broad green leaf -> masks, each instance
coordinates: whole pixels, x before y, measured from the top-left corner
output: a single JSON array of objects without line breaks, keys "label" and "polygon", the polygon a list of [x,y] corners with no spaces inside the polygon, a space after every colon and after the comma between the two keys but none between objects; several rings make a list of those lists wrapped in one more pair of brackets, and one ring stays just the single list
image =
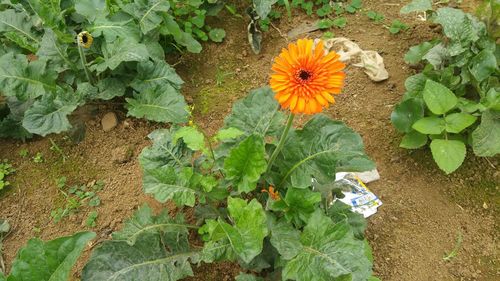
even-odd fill
[{"label": "broad green leaf", "polygon": [[341,122],[333,120],[323,115],[318,114],[305,124],[302,130],[290,132],[286,142],[275,163],[279,163],[278,169],[280,170],[281,177],[281,181],[278,186],[286,185],[301,188],[311,186],[311,179],[314,178],[320,184],[324,184],[331,183],[335,178],[335,173],[341,171],[364,171],[373,169],[375,165],[364,152],[364,148],[362,140],[358,134]]},{"label": "broad green leaf", "polygon": [[136,18],[141,28],[141,32],[145,34],[156,28],[162,23],[164,19],[162,15],[170,10],[170,5],[169,1],[165,0],[134,0],[133,3],[128,4],[123,7],[123,10]]},{"label": "broad green leaf", "polygon": [[255,8],[255,10],[258,16],[262,19],[266,19],[272,9],[272,6],[279,0],[253,0],[253,4]]},{"label": "broad green leaf", "polygon": [[430,146],[433,157],[438,166],[442,170],[447,174],[451,173],[460,167],[465,158],[466,154],[466,149],[465,144],[461,141],[457,140],[435,139],[431,142]]},{"label": "broad green leaf", "polygon": [[6,278],[2,272],[1,270],[0,272],[0,281],[6,281]]},{"label": "broad green leaf", "polygon": [[420,74],[413,75],[409,77],[405,80],[405,86],[407,93],[406,91],[405,97],[417,97],[422,98],[422,94],[427,78],[423,73],[418,73]]},{"label": "broad green leaf", "polygon": [[404,59],[406,63],[412,64],[416,64],[422,60],[423,58],[427,53],[435,44],[436,43],[428,42],[424,42],[424,43],[411,47],[410,47],[409,51],[405,54]]},{"label": "broad green leaf", "polygon": [[46,60],[40,60],[29,62],[24,55],[15,55],[12,53],[8,53],[0,57],[0,87],[4,96],[15,96],[18,100],[24,101],[44,95],[56,90],[55,81],[58,74],[54,71],[47,68]]},{"label": "broad green leaf", "polygon": [[155,233],[146,232],[138,236],[134,245],[129,245],[126,241],[114,240],[102,242],[93,252],[88,262],[83,269],[81,281],[136,281],[140,280],[157,281],[177,281],[189,276],[193,276],[190,260],[194,262],[198,262],[198,253],[189,249],[189,245],[187,237],[184,233],[175,233],[175,239],[166,239]]},{"label": "broad green leaf", "polygon": [[91,66],[90,69],[98,72],[96,73],[101,73],[107,69],[113,70],[119,66],[122,62],[138,61],[139,62],[148,60],[149,54],[145,45],[136,42],[131,39],[126,39],[120,38],[111,43],[103,43],[101,50],[105,58],[98,63]]},{"label": "broad green leaf", "polygon": [[203,259],[210,262],[216,259],[233,259],[235,254],[246,263],[251,262],[253,258],[260,254],[263,248],[263,239],[267,236],[268,232],[266,221],[266,216],[261,204],[255,199],[247,203],[244,199],[228,197],[228,211],[233,225],[227,223],[221,217],[217,220],[207,220],[205,225],[199,232],[211,241],[206,243],[203,250]]},{"label": "broad green leaf", "polygon": [[110,100],[116,97],[119,97],[124,95],[125,93],[126,87],[122,81],[116,78],[111,78],[110,77],[99,80],[97,84],[98,90],[99,90],[97,96],[94,98],[105,100]]},{"label": "broad green leaf", "polygon": [[248,193],[252,191],[256,188],[257,183],[261,176],[267,170],[267,165],[264,141],[262,136],[255,135],[251,135],[231,150],[229,155],[224,162],[224,168],[226,179],[231,181],[240,193],[243,192]]},{"label": "broad green leaf", "polygon": [[176,90],[172,88],[165,88],[155,87],[144,90],[140,93],[134,93],[134,98],[126,98],[127,103],[126,107],[128,110],[128,115],[138,118],[146,118],[146,119],[158,122],[163,122],[182,123],[187,122],[188,116],[187,105],[182,95]]},{"label": "broad green leaf", "polygon": [[302,189],[297,188],[289,187],[284,198],[281,198],[281,200],[275,201],[270,205],[270,208],[275,211],[280,211],[284,212],[286,219],[290,222],[292,222],[296,225],[300,226],[307,222],[312,214],[317,208],[321,200],[321,193],[312,191],[308,188]]},{"label": "broad green leaf", "polygon": [[269,229],[271,233],[271,237],[270,242],[284,259],[291,259],[297,255],[302,249],[302,246],[300,242],[300,231],[294,228],[294,226],[283,218],[276,219],[271,213],[268,213],[268,223]]},{"label": "broad green leaf", "polygon": [[445,121],[443,118],[437,117],[424,117],[413,124],[412,128],[417,131],[423,134],[441,134],[445,128]]},{"label": "broad green leaf", "polygon": [[7,281],[59,281],[68,280],[70,272],[88,242],[96,236],[94,232],[81,232],[71,236],[58,238],[47,242],[34,238],[28,241],[27,245],[20,249],[15,260],[14,260],[10,274]]},{"label": "broad green leaf", "polygon": [[189,148],[194,151],[203,151],[206,149],[205,144],[205,140],[204,135],[200,131],[193,127],[183,127],[176,131],[174,138],[174,140],[175,144],[180,138],[182,138],[184,142],[188,147]]},{"label": "broad green leaf", "polygon": [[441,68],[445,61],[448,57],[448,50],[443,43],[439,43],[431,48],[423,57],[423,59],[427,60],[435,69],[437,69]]},{"label": "broad green leaf", "polygon": [[22,119],[18,120],[14,117],[12,115],[8,115],[8,116],[1,120],[0,121],[0,138],[10,138],[19,139],[23,141],[32,137],[32,134],[27,131],[22,125]]},{"label": "broad green leaf", "polygon": [[496,58],[492,51],[488,50],[483,50],[473,58],[470,62],[469,69],[471,73],[478,82],[480,82],[484,80],[497,71],[498,71],[498,66]]},{"label": "broad green leaf", "polygon": [[209,35],[210,40],[214,41],[215,42],[222,42],[226,35],[226,33],[224,29],[216,28],[210,30]]},{"label": "broad green leaf", "polygon": [[264,279],[251,274],[245,274],[240,272],[240,274],[239,275],[235,277],[235,281],[264,281]]},{"label": "broad green leaf", "polygon": [[192,152],[183,141],[173,142],[173,135],[176,132],[165,129],[161,129],[153,132],[148,136],[153,142],[152,146],[144,148],[139,157],[139,161],[143,170],[150,170],[162,167],[174,167],[177,169],[190,165]]},{"label": "broad green leaf", "polygon": [[474,31],[471,21],[462,10],[452,8],[444,7],[440,8],[436,11],[436,15],[434,21],[442,25],[444,34],[449,38],[456,41],[460,42],[464,42],[477,41],[479,38],[477,32]]},{"label": "broad green leaf", "polygon": [[343,222],[349,225],[355,237],[359,239],[363,239],[365,230],[367,226],[367,222],[363,215],[352,211],[350,206],[337,200],[327,209],[327,215],[332,219],[334,223],[339,223]]},{"label": "broad green leaf", "polygon": [[68,45],[60,43],[55,33],[50,29],[46,29],[38,50],[36,54],[39,58],[48,60],[49,62],[55,64],[59,73],[68,68],[73,68],[73,64],[70,60],[67,53]]},{"label": "broad green leaf", "polygon": [[65,23],[61,9],[61,0],[45,0],[41,1],[29,1],[29,6],[41,19],[44,26],[63,31],[66,27]]},{"label": "broad green leaf", "polygon": [[258,134],[262,136],[272,136],[279,137],[285,121],[285,116],[278,108],[278,103],[274,98],[274,92],[268,87],[264,87],[252,91],[248,96],[234,104],[230,115],[225,118],[224,128],[228,128],[230,127],[238,129],[246,133],[247,136],[254,134]]},{"label": "broad green leaf", "polygon": [[168,15],[164,18],[165,22],[162,26],[163,30],[159,31],[164,35],[172,35],[175,41],[182,46],[186,47],[189,52],[196,53],[201,53],[202,48],[201,44],[193,38],[193,36],[189,33],[185,32],[181,29],[177,23],[175,17]]},{"label": "broad green leaf", "polygon": [[391,121],[394,126],[398,131],[407,133],[410,132],[413,124],[424,116],[424,105],[421,99],[417,98],[410,98],[403,101],[397,105],[394,110],[391,114]]},{"label": "broad green leaf", "polygon": [[347,224],[343,223],[334,224],[331,219],[325,216],[322,211],[318,210],[312,215],[301,236],[302,250],[296,257],[286,263],[283,273],[283,280],[313,280],[317,281],[348,280],[365,280],[371,276],[371,270],[372,264],[366,254],[368,245],[362,240],[355,239]]},{"label": "broad green leaf", "polygon": [[17,12],[12,9],[8,9],[0,12],[0,34],[2,34],[11,40],[22,48],[24,48],[32,52],[34,52],[38,49],[39,39],[37,35],[33,32],[32,32],[31,28],[35,26],[34,20],[25,12]]},{"label": "broad green leaf", "polygon": [[407,14],[413,12],[425,12],[431,10],[432,10],[432,0],[412,0],[412,2],[408,4],[401,8],[400,13],[405,14]]},{"label": "broad green leaf", "polygon": [[88,27],[88,31],[95,37],[104,36],[105,42],[114,42],[118,38],[126,38],[131,39],[136,42],[139,42],[141,38],[141,32],[139,28],[133,21],[133,19],[129,18],[110,19],[101,15],[100,17],[97,17],[95,21],[93,21],[92,25]]},{"label": "broad green leaf", "polygon": [[457,105],[458,100],[454,93],[449,89],[445,86],[439,83],[435,82],[431,80],[427,80],[425,87],[423,91],[423,97],[426,104],[432,113],[439,115],[444,114]]},{"label": "broad green leaf", "polygon": [[102,17],[107,15],[108,14],[106,6],[106,2],[101,0],[77,0],[79,1],[75,1],[75,11],[79,14],[85,17],[88,21],[93,22],[96,18],[97,17],[101,16]]},{"label": "broad green leaf", "polygon": [[56,94],[48,94],[42,97],[42,99],[36,101],[25,113],[23,121],[23,127],[31,133],[43,136],[53,133],[60,133],[68,130],[72,127],[68,119],[68,115],[72,113],[76,108],[78,104],[73,101],[69,101],[64,99],[60,91]]},{"label": "broad green leaf", "polygon": [[470,114],[464,113],[452,113],[454,114],[447,115],[445,118],[446,131],[450,133],[460,133],[466,128],[474,124],[477,119],[478,118]]},{"label": "broad green leaf", "polygon": [[421,147],[427,144],[428,137],[424,134],[422,134],[416,131],[411,131],[404,136],[399,146],[406,149],[416,149]]},{"label": "broad green leaf", "polygon": [[134,213],[132,217],[126,220],[122,229],[120,231],[112,233],[113,240],[124,240],[131,246],[135,244],[137,238],[146,233],[160,234],[163,233],[172,233],[188,235],[188,230],[186,229],[193,227],[190,225],[185,223],[182,214],[180,213],[174,218],[169,216],[167,209],[164,209],[158,216],[154,216],[151,208],[146,203]]},{"label": "broad green leaf", "polygon": [[245,133],[240,130],[235,128],[228,127],[230,128],[228,128],[219,130],[216,135],[215,138],[220,141],[228,140],[237,138]]},{"label": "broad green leaf", "polygon": [[145,61],[139,63],[137,67],[137,75],[133,81],[132,80],[131,86],[137,91],[141,92],[146,90],[150,88],[159,87],[167,90],[170,88],[177,90],[179,90],[184,82],[177,74],[174,68],[173,68],[168,64],[164,61],[157,61],[153,62],[149,61]]},{"label": "broad green leaf", "polygon": [[152,169],[145,169],[143,177],[143,189],[146,194],[152,194],[157,201],[164,203],[168,200],[172,200],[179,206],[184,206],[182,205],[193,207],[196,201],[196,195],[198,194],[202,196],[203,194],[199,188],[199,182],[200,176],[195,173],[192,168],[186,167],[179,170],[171,166]]},{"label": "broad green leaf", "polygon": [[500,153],[500,111],[488,110],[484,111],[481,117],[481,123],[478,127],[472,134],[472,145],[474,152],[477,156],[487,157],[491,157],[496,155]]}]

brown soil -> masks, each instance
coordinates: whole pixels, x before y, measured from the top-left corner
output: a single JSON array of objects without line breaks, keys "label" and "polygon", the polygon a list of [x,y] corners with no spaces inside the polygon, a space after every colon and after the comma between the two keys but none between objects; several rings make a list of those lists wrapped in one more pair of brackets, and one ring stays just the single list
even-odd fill
[{"label": "brown soil", "polygon": [[[404,63],[402,58],[409,46],[434,37],[437,33],[425,23],[417,22],[411,17],[401,18],[412,25],[411,30],[396,36],[391,34],[381,25],[370,22],[364,14],[349,15],[347,28],[334,30],[336,35],[351,38],[363,48],[378,51],[384,58],[391,79],[381,83],[372,83],[360,69],[351,66],[347,68],[347,86],[335,105],[325,113],[345,122],[361,134],[365,142],[367,152],[376,162],[382,179],[369,185],[384,203],[377,214],[369,219],[368,238],[373,248],[375,260],[374,273],[383,280],[391,281],[454,280],[500,280],[500,261],[497,249],[499,222],[496,216],[500,208],[499,181],[499,159],[476,158],[470,153],[464,165],[452,176],[445,176],[435,165],[428,150],[409,151],[398,148],[400,136],[390,124],[389,115],[404,91],[404,79],[415,72]],[[141,173],[136,157],[148,143],[146,135],[159,126],[144,121],[126,118],[123,108],[109,104],[98,105],[99,113],[87,119],[87,136],[80,144],[74,145],[61,136],[51,136],[67,157],[65,163],[57,152],[51,150],[50,138],[37,139],[24,143],[8,140],[0,140],[0,159],[8,158],[18,170],[14,176],[8,177],[13,186],[0,193],[0,217],[11,221],[13,230],[4,241],[4,258],[9,269],[18,249],[32,236],[49,239],[89,229],[84,222],[91,209],[86,208],[57,224],[51,221],[51,211],[63,204],[63,197],[56,186],[55,179],[66,175],[69,184],[87,183],[96,180],[104,180],[106,185],[99,193],[102,203],[98,208],[97,227],[90,228],[98,234],[98,241],[109,238],[110,233],[120,228],[123,220],[131,215],[138,206],[146,202],[156,209],[167,207],[173,209],[168,203],[163,206],[144,194],[141,188]],[[251,89],[266,84],[271,61],[287,43],[280,33],[285,34],[299,23],[311,19],[305,16],[296,16],[291,24],[285,19],[265,35],[264,49],[261,55],[253,55],[247,44],[245,22],[227,15],[213,24],[226,28],[227,38],[223,44],[206,44],[202,55],[187,54],[181,57],[177,70],[186,82],[184,90],[187,100],[195,105],[194,115],[197,123],[210,134],[220,127],[233,102],[244,95]],[[231,280],[240,271],[236,265],[227,263],[220,265],[204,265],[196,269],[196,277],[189,280]],[[399,18],[400,0],[395,3],[379,0],[363,1],[365,10],[374,10],[383,14],[390,20]],[[120,119],[118,127],[109,132],[102,132],[100,119],[108,111],[116,111]],[[449,261],[444,261],[443,256],[454,248],[459,233],[463,236],[463,242],[456,256]],[[45,157],[44,163],[34,163],[30,157],[41,151]],[[76,280],[88,255],[88,249],[73,274]],[[29,158],[19,157],[19,151],[26,148],[31,153]],[[464,0],[465,9],[473,3]],[[309,37],[318,37],[321,33],[311,33]]]}]

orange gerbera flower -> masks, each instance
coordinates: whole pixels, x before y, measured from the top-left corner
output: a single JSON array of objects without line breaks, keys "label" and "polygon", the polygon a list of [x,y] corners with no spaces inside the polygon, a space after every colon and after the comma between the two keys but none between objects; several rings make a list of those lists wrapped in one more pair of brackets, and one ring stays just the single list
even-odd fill
[{"label": "orange gerbera flower", "polygon": [[307,39],[299,39],[296,44],[293,43],[289,44],[288,49],[283,49],[280,55],[276,58],[272,68],[275,73],[271,74],[270,85],[276,94],[275,97],[281,105],[282,108],[289,108],[292,113],[302,113],[311,114],[318,113],[335,101],[332,95],[340,93],[344,81],[345,75],[342,71],[345,67],[343,63],[339,61],[339,55],[334,52],[325,53],[322,40],[314,47],[314,40]]}]

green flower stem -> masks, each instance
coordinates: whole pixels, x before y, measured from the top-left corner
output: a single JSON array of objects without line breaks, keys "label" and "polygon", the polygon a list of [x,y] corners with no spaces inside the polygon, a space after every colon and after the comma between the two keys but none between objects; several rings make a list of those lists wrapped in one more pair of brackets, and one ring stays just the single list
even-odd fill
[{"label": "green flower stem", "polygon": [[293,20],[292,19],[291,7],[289,1],[290,0],[285,0],[284,2],[288,16],[289,21]]},{"label": "green flower stem", "polygon": [[80,57],[84,71],[89,83],[93,85],[94,85],[94,83],[89,70],[87,67],[87,63],[83,48],[79,43],[78,45],[78,49]]},{"label": "green flower stem", "polygon": [[277,156],[283,147],[284,144],[290,129],[293,123],[293,120],[295,116],[293,113],[290,113],[287,122],[285,129],[282,134],[278,144],[276,148],[271,156],[269,161],[268,164],[267,172],[269,172],[271,168],[273,163],[277,157]]}]

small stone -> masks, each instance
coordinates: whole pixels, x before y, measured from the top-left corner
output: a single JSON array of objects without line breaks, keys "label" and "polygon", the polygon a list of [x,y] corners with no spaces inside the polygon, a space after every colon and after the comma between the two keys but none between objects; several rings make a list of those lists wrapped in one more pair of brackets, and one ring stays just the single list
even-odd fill
[{"label": "small stone", "polygon": [[117,164],[121,164],[129,162],[132,158],[134,153],[134,147],[130,145],[124,145],[113,149],[111,158],[113,162]]},{"label": "small stone", "polygon": [[104,131],[106,132],[110,131],[118,125],[118,119],[115,113],[113,112],[107,112],[103,117],[101,121],[101,124]]},{"label": "small stone", "polygon": [[485,201],[483,204],[483,208],[486,209],[488,209],[488,205]]}]

